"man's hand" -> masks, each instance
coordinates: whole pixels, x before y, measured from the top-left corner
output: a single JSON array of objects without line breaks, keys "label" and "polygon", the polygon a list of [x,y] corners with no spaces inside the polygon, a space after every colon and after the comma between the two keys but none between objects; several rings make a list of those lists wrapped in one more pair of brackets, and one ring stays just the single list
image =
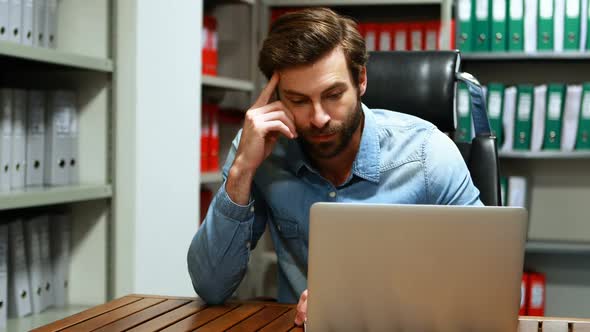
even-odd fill
[{"label": "man's hand", "polygon": [[270,102],[279,81],[279,75],[275,72],[255,103],[246,113],[240,141],[233,164],[229,172],[226,190],[231,199],[238,204],[246,205],[249,199],[252,180],[256,170],[270,154],[280,135],[293,139],[297,137],[293,114],[279,101]]},{"label": "man's hand", "polygon": [[306,288],[306,290],[302,292],[300,299],[297,306],[297,313],[295,317],[295,324],[301,326],[307,319],[307,303],[308,291]]}]

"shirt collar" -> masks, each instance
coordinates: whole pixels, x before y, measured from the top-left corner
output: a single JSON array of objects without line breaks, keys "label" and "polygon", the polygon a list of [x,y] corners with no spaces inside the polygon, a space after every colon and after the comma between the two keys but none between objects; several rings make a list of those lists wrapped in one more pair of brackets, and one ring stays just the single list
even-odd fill
[{"label": "shirt collar", "polygon": [[[380,148],[377,124],[373,112],[363,104],[361,104],[364,115],[364,125],[359,149],[352,166],[352,174],[372,182],[378,183],[380,176],[379,168],[380,164]],[[295,140],[289,140],[288,147],[287,157],[289,165],[294,174],[298,175],[304,166],[313,172],[316,172],[307,158],[302,151],[299,143]]]}]

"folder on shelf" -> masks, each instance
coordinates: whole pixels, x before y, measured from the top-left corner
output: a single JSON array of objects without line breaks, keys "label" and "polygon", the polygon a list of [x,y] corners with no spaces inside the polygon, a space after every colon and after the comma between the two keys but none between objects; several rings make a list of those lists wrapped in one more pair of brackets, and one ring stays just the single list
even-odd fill
[{"label": "folder on shelf", "polygon": [[70,125],[69,131],[70,135],[68,144],[69,146],[67,163],[68,183],[72,185],[79,184],[79,116],[77,106],[76,95],[72,93],[70,97],[74,99],[70,99],[71,105],[67,108],[70,114],[69,118],[70,120],[69,127]]},{"label": "folder on shelf", "polygon": [[529,277],[527,272],[523,272],[521,282],[521,295],[520,299],[519,316],[522,316],[527,315],[527,309],[528,297],[527,299],[528,291],[528,281]]},{"label": "folder on shelf", "polygon": [[205,172],[209,171],[209,164],[210,140],[210,136],[209,131],[210,133],[209,119],[210,115],[209,108],[207,104],[202,104],[201,111],[201,135],[200,139],[201,149],[201,159],[200,157],[201,165],[201,172]]},{"label": "folder on shelf", "polygon": [[561,151],[573,151],[575,147],[578,124],[580,113],[582,94],[582,85],[568,85],[566,91],[565,104],[563,114],[563,123],[561,133]]},{"label": "folder on shelf", "polygon": [[29,275],[27,267],[23,224],[22,220],[16,220],[9,224],[9,265],[8,315],[10,317],[24,317],[32,312],[30,295],[29,280]]},{"label": "folder on shelf", "polygon": [[43,185],[44,168],[45,158],[45,113],[46,106],[45,99],[45,95],[43,91],[33,90],[28,93],[27,119],[26,158],[25,185],[28,187],[39,186]]},{"label": "folder on shelf", "polygon": [[516,52],[520,52],[524,51],[525,28],[524,27],[524,0],[509,0],[509,10],[507,28],[507,47],[508,51]]},{"label": "folder on shelf", "polygon": [[8,0],[9,6],[9,11],[8,9],[9,17],[8,21],[9,23],[8,40],[17,43],[21,43],[21,38],[22,32],[21,34],[22,18],[22,0]]},{"label": "folder on shelf", "polygon": [[7,320],[8,290],[8,225],[2,224],[0,227],[0,328],[5,328]]},{"label": "folder on shelf", "polygon": [[40,230],[38,225],[39,219],[36,217],[23,222],[24,229],[25,245],[26,258],[29,274],[29,288],[31,291],[31,308],[33,313],[39,313],[44,309],[43,302],[44,289],[43,286],[40,235]]},{"label": "folder on shelf", "polygon": [[548,150],[559,150],[561,147],[561,137],[562,121],[565,92],[565,84],[551,84],[548,86],[547,97],[547,107],[545,129],[543,149]]},{"label": "folder on shelf", "polygon": [[392,49],[396,51],[405,51],[409,49],[408,44],[408,28],[407,24],[403,23],[396,23],[391,25],[393,30],[392,35],[393,40],[392,41]]},{"label": "folder on shelf", "polygon": [[374,23],[361,23],[360,26],[361,33],[362,33],[365,40],[367,51],[374,51],[378,50],[377,39],[379,35],[379,25]]},{"label": "folder on shelf", "polygon": [[12,149],[11,158],[12,162],[11,179],[11,189],[19,189],[25,187],[26,152],[26,123],[27,101],[27,91],[15,89],[13,92],[12,127]]},{"label": "folder on shelf", "polygon": [[457,47],[463,52],[471,52],[473,49],[473,31],[472,6],[472,0],[458,0],[458,5],[457,9],[458,15],[458,28]]},{"label": "folder on shelf", "polygon": [[57,20],[58,0],[46,0],[45,7],[44,31],[43,33],[45,37],[43,46],[51,48],[56,48],[57,36]]},{"label": "folder on shelf", "polygon": [[0,41],[5,41],[9,39],[9,2],[7,1],[0,1]]},{"label": "folder on shelf", "polygon": [[527,311],[527,315],[534,316],[543,316],[544,314],[546,295],[546,282],[545,275],[540,273],[529,273],[529,289]]},{"label": "folder on shelf", "polygon": [[10,191],[11,181],[11,174],[12,164],[11,160],[12,150],[12,90],[8,89],[0,89],[0,117],[0,165],[0,192]]},{"label": "folder on shelf", "polygon": [[543,147],[543,143],[545,132],[545,127],[547,104],[547,85],[534,86],[533,111],[532,119],[531,136],[531,144],[530,151],[540,151]]},{"label": "folder on shelf", "polygon": [[381,51],[389,51],[393,50],[392,34],[393,32],[392,24],[380,24],[378,42],[378,49]]},{"label": "folder on shelf", "polygon": [[565,14],[566,0],[554,0],[553,21],[553,32],[554,42],[553,51],[557,53],[563,52],[564,48],[564,32]]},{"label": "folder on shelf", "polygon": [[588,35],[587,31],[588,25],[588,20],[590,16],[588,12],[588,1],[584,0],[582,0],[581,4],[580,27],[580,46],[579,50],[581,51],[585,51],[587,47],[588,43],[587,41]]},{"label": "folder on shelf", "polygon": [[576,51],[580,50],[581,15],[580,9],[581,5],[581,0],[565,0],[564,34],[563,35],[563,49],[569,51]]},{"label": "folder on shelf", "polygon": [[425,49],[424,40],[424,28],[422,23],[418,22],[413,22],[408,24],[408,37],[407,37],[409,44],[409,50],[414,51],[421,51]]},{"label": "folder on shelf", "polygon": [[475,0],[474,13],[474,25],[473,29],[474,41],[474,51],[485,52],[490,51],[490,37],[489,35],[491,26],[490,17],[490,0]]},{"label": "folder on shelf", "polygon": [[210,124],[209,133],[210,136],[209,141],[209,150],[208,171],[219,171],[219,143],[220,139],[219,134],[219,105],[214,104],[210,104],[208,109],[210,113],[209,116],[209,126]]},{"label": "folder on shelf", "polygon": [[538,0],[524,0],[524,8],[526,9],[524,13],[524,49],[526,53],[537,52],[537,42],[538,26],[537,22],[538,18],[538,6],[539,8]]},{"label": "folder on shelf", "polygon": [[537,50],[542,51],[554,51],[554,14],[555,0],[539,0],[538,16],[537,21],[538,26],[537,29]]},{"label": "folder on shelf", "polygon": [[439,44],[440,26],[440,21],[433,20],[435,21],[429,21],[424,24],[424,49],[428,51],[435,50],[440,50]]},{"label": "folder on shelf", "polygon": [[527,193],[527,183],[526,178],[519,176],[512,176],[508,178],[508,206],[519,207],[526,207]]},{"label": "folder on shelf", "polygon": [[41,257],[41,277],[43,290],[42,305],[43,310],[47,309],[55,304],[55,296],[52,266],[50,234],[50,230],[49,215],[42,215],[38,217],[37,226],[39,232],[39,236]]},{"label": "folder on shelf", "polygon": [[533,94],[534,90],[532,85],[518,85],[517,90],[517,105],[515,117],[514,149],[517,150],[529,150],[531,142],[532,113],[533,99]]},{"label": "folder on shelf", "polygon": [[33,25],[33,34],[34,38],[33,45],[35,46],[42,47],[45,45],[44,26],[45,22],[46,10],[46,0],[34,0],[34,11],[33,20],[34,18]]},{"label": "folder on shelf", "polygon": [[54,91],[49,94],[46,125],[45,148],[44,183],[51,186],[62,186],[69,184],[68,160],[70,153],[70,108],[75,107],[75,96],[73,92],[69,91]]},{"label": "folder on shelf", "polygon": [[490,83],[487,87],[487,105],[489,122],[492,130],[492,135],[496,136],[498,146],[501,147],[504,140],[503,133],[503,124],[502,126],[503,119],[504,89],[504,85],[499,83]]},{"label": "folder on shelf", "polygon": [[70,215],[66,214],[56,214],[50,216],[51,246],[51,267],[53,279],[54,303],[56,307],[63,307],[67,305],[69,280],[70,252],[71,239],[71,222]]},{"label": "folder on shelf", "polygon": [[517,94],[517,88],[513,86],[505,89],[504,93],[503,114],[503,127],[504,131],[503,135],[504,137],[504,141],[501,147],[501,151],[511,151],[514,145],[515,119],[516,110]]},{"label": "folder on shelf", "polygon": [[34,19],[34,11],[33,0],[22,0],[22,9],[21,30],[22,34],[21,41],[22,44],[32,46],[34,43],[34,35],[33,31]]},{"label": "folder on shelf", "polygon": [[582,96],[582,100],[578,125],[576,143],[576,150],[586,150],[590,149],[590,83],[584,83],[583,86]]},{"label": "folder on shelf", "polygon": [[508,184],[508,178],[503,176],[500,179],[501,199],[501,206],[507,206]]},{"label": "folder on shelf", "polygon": [[507,0],[492,0],[491,31],[491,51],[502,52],[507,51]]},{"label": "folder on shelf", "polygon": [[457,86],[457,102],[458,122],[458,126],[456,134],[455,140],[461,142],[470,142],[472,134],[471,132],[472,128],[471,121],[471,110],[470,97],[469,92],[467,87],[464,83],[460,82]]}]

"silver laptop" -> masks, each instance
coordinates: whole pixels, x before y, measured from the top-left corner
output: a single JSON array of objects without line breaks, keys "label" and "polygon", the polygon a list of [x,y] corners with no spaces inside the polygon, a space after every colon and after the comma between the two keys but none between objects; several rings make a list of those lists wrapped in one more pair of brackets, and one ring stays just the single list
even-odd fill
[{"label": "silver laptop", "polygon": [[457,332],[462,331],[511,332],[517,330],[520,294],[527,226],[527,212],[524,208],[450,206],[317,203],[311,207],[310,216],[308,283],[309,292],[307,330],[312,332],[323,331],[352,331]]}]

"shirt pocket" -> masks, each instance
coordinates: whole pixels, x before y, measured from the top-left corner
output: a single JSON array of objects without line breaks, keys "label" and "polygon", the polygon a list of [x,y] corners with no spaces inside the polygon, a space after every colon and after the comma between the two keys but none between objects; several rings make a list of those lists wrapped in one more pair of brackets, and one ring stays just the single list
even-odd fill
[{"label": "shirt pocket", "polygon": [[283,218],[275,218],[276,222],[276,226],[277,230],[281,237],[288,239],[298,238],[299,236],[299,231],[298,233],[299,228],[297,223],[298,222]]}]

